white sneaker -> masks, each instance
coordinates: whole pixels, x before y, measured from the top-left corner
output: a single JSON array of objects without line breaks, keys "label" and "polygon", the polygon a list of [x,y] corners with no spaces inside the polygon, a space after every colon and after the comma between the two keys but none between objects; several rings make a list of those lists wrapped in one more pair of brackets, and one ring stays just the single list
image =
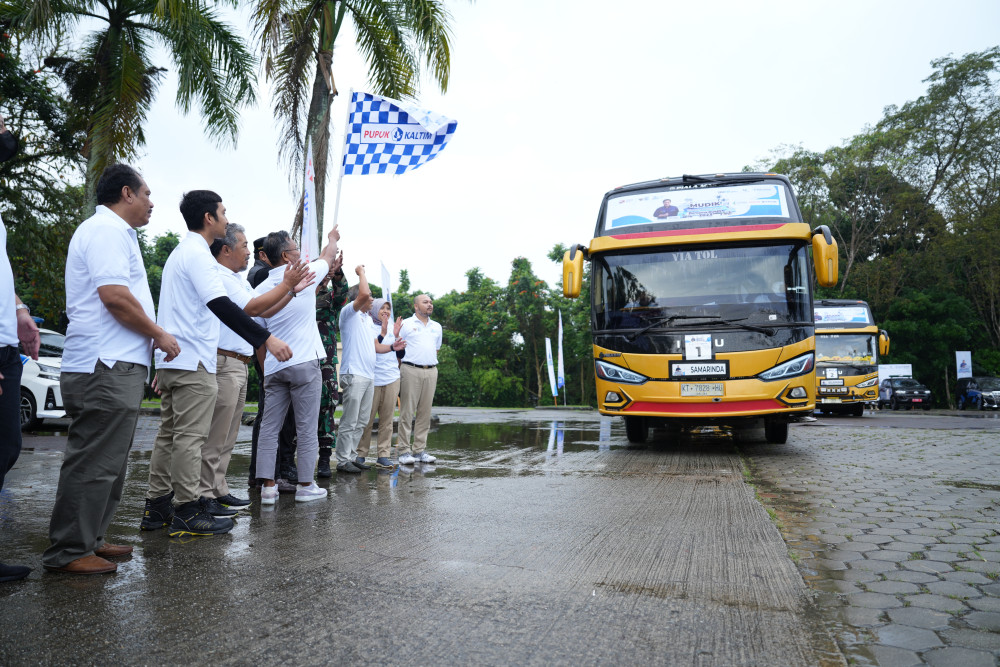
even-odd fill
[{"label": "white sneaker", "polygon": [[278,497],[278,487],[276,485],[269,487],[265,486],[261,487],[261,505],[274,505]]},{"label": "white sneaker", "polygon": [[398,456],[398,463],[401,465],[409,465],[414,464],[417,460],[414,456],[409,453]]},{"label": "white sneaker", "polygon": [[318,500],[327,497],[328,493],[326,489],[317,486],[316,482],[311,482],[309,486],[298,486],[295,493],[295,498],[296,502],[306,502],[314,500]]},{"label": "white sneaker", "polygon": [[415,461],[423,463],[433,463],[436,461],[436,457],[430,455],[425,452],[421,452],[420,454],[415,457]]}]

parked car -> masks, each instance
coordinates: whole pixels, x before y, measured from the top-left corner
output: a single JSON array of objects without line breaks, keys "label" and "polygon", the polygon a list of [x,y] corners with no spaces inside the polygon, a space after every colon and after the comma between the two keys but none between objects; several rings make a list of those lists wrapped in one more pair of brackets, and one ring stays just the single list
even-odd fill
[{"label": "parked car", "polygon": [[988,409],[993,410],[1000,408],[1000,378],[987,376],[959,378],[956,390],[958,409],[963,410],[967,408],[984,410]]},{"label": "parked car", "polygon": [[27,430],[38,428],[44,419],[57,419],[65,416],[60,387],[61,356],[63,352],[65,337],[57,332],[46,329],[40,329],[41,343],[37,362],[22,354],[21,358],[23,366],[21,382],[20,411],[20,424],[22,429]]},{"label": "parked car", "polygon": [[884,380],[880,386],[878,402],[878,407],[890,406],[894,411],[904,407],[908,409],[920,407],[928,411],[932,405],[932,397],[930,389],[913,378],[890,378]]}]

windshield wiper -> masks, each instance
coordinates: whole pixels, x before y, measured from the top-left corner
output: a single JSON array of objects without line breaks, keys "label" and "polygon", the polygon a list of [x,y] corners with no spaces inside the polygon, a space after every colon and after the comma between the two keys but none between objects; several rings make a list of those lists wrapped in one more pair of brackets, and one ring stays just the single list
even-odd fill
[{"label": "windshield wiper", "polygon": [[626,339],[628,342],[632,342],[641,335],[658,326],[665,323],[668,324],[679,319],[697,319],[716,318],[716,315],[671,315],[657,318],[649,324],[627,336]]},{"label": "windshield wiper", "polygon": [[734,320],[719,318],[708,322],[697,323],[697,326],[706,326],[722,324],[730,325],[747,330],[762,333],[769,336],[775,335],[776,330],[772,328],[760,327],[748,324],[742,324],[741,321],[747,318],[742,318]]}]

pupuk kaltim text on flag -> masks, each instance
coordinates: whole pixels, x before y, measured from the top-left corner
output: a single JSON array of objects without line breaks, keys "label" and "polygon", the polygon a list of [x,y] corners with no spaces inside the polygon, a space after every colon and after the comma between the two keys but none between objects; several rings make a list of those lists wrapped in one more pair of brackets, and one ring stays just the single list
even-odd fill
[{"label": "pupuk kaltim text on flag", "polygon": [[436,157],[454,134],[458,122],[435,113],[414,107],[406,103],[369,93],[355,92],[351,97],[343,161],[343,174],[401,174],[417,168]]}]

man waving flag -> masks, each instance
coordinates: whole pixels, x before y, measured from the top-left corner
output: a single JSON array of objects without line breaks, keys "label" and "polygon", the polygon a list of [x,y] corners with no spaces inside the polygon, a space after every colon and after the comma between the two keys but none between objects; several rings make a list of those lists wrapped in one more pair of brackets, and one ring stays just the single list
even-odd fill
[{"label": "man waving flag", "polygon": [[454,134],[457,122],[441,115],[392,99],[368,93],[353,92],[349,106],[342,166],[344,174],[401,174],[417,168],[436,157]]}]

